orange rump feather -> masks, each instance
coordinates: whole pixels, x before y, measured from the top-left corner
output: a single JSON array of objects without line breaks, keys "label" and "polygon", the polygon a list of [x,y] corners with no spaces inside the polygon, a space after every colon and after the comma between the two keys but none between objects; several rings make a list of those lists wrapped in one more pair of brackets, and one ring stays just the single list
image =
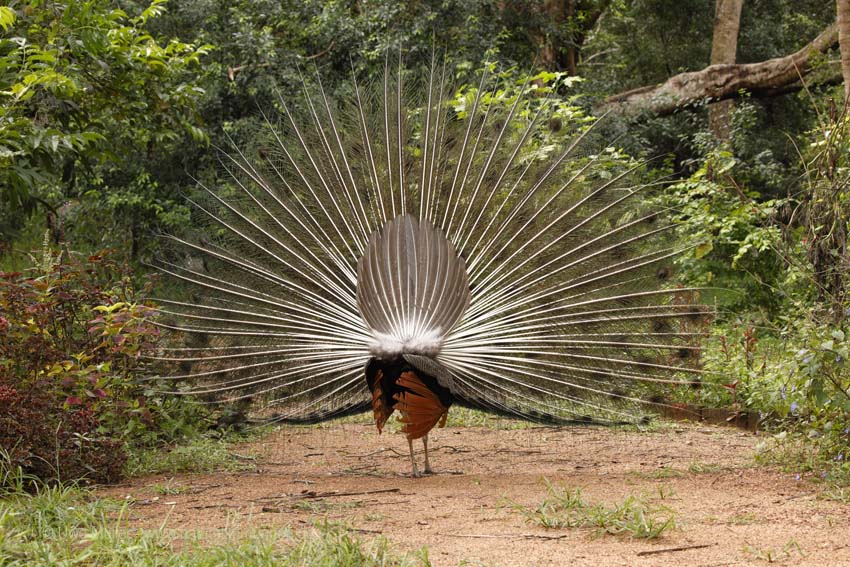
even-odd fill
[{"label": "orange rump feather", "polygon": [[414,372],[409,371],[402,373],[397,382],[399,386],[404,387],[407,391],[399,393],[393,397],[396,401],[395,408],[399,410],[402,415],[399,419],[404,425],[401,430],[411,440],[423,437],[440,422],[440,427],[444,427],[448,410],[441,402],[438,396],[426,387]]}]

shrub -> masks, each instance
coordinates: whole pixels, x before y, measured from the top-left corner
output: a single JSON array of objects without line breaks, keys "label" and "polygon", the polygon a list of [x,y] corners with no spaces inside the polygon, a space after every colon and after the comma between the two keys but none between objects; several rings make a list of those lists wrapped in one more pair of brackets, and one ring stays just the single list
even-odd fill
[{"label": "shrub", "polygon": [[850,355],[850,329],[845,325],[824,324],[800,311],[789,313],[788,321],[782,329],[761,328],[742,321],[721,324],[713,329],[712,349],[705,349],[702,361],[707,372],[702,379],[721,387],[681,391],[684,401],[712,407],[730,407],[761,413],[763,427],[776,434],[774,440],[763,445],[761,459],[776,462],[798,470],[812,470],[845,482],[850,478],[850,465],[847,461],[850,444],[850,367],[847,360]]},{"label": "shrub", "polygon": [[24,273],[0,273],[0,420],[0,447],[11,456],[11,465],[45,481],[82,479],[105,483],[120,478],[128,443],[145,443],[155,439],[170,427],[168,414],[175,402],[165,401],[145,390],[137,378],[146,369],[142,353],[157,343],[159,330],[147,321],[154,311],[144,300],[150,281],[137,290],[128,269],[113,262],[107,252],[84,259],[60,262],[57,256],[46,249],[38,267]]}]

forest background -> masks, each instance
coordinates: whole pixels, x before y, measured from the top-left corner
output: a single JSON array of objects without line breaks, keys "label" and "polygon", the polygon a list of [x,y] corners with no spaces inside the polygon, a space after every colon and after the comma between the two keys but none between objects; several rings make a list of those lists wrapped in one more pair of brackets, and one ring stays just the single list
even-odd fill
[{"label": "forest background", "polygon": [[379,77],[388,51],[403,49],[406,67],[425,72],[436,52],[451,63],[461,84],[489,60],[517,82],[534,75],[558,85],[558,94],[588,116],[606,115],[602,128],[622,153],[650,161],[648,175],[672,180],[657,198],[674,212],[680,239],[691,247],[678,261],[675,282],[709,288],[703,299],[718,308],[702,348],[702,365],[723,387],[684,392],[679,402],[756,415],[774,437],[764,455],[797,470],[814,470],[838,486],[850,483],[847,449],[850,442],[850,329],[848,232],[850,135],[846,102],[850,91],[850,0],[558,0],[506,2],[492,0],[370,1],[77,1],[20,0],[0,6],[0,441],[7,465],[45,480],[82,478],[111,482],[126,472],[137,451],[197,435],[222,416],[159,394],[135,379],[150,370],[140,354],[160,341],[149,293],[163,285],[145,263],[159,253],[158,232],[177,234],[193,225],[193,214],[185,199],[199,180],[213,182],[221,176],[215,148],[246,143],[288,94],[301,88],[302,76],[319,71],[326,88],[344,97],[352,75]]}]

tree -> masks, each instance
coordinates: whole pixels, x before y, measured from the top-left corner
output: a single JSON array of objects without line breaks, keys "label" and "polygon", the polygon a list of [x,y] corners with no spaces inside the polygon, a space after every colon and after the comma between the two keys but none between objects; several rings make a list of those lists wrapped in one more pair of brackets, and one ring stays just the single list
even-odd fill
[{"label": "tree", "polygon": [[56,210],[69,199],[81,199],[91,190],[108,185],[110,172],[128,165],[131,156],[154,154],[159,147],[189,135],[200,141],[205,138],[196,121],[194,108],[203,91],[197,84],[200,59],[209,49],[173,40],[158,42],[147,29],[149,21],[164,13],[163,0],[157,0],[135,17],[115,8],[109,0],[50,2],[27,0],[0,11],[0,25],[4,30],[0,42],[0,240],[37,209],[46,209],[55,240],[62,238]]},{"label": "tree", "polygon": [[[681,108],[707,100],[718,101],[738,97],[743,91],[758,96],[771,96],[801,88],[800,80],[812,71],[814,58],[833,48],[838,42],[838,29],[836,24],[831,24],[808,45],[789,55],[751,64],[724,64],[712,65],[699,71],[676,74],[660,85],[650,85],[609,96],[599,108],[629,114],[648,113],[658,115],[670,114]],[[834,72],[830,77],[836,79]]]},{"label": "tree", "polygon": [[[736,63],[737,44],[743,0],[716,0],[714,26],[710,64],[732,64]],[[734,107],[734,103],[731,99],[712,104],[709,108],[709,125],[711,130],[718,139],[725,140],[729,138],[731,122],[731,113]]]},{"label": "tree", "polygon": [[837,11],[838,40],[840,49],[841,67],[844,83],[844,88],[845,100],[850,100],[850,0],[836,0]]},{"label": "tree", "polygon": [[581,51],[588,36],[610,4],[612,0],[545,0],[542,7],[547,20],[541,23],[541,30],[537,32],[539,42],[541,46],[541,62],[547,69],[557,71],[566,71],[569,76],[579,75],[579,64],[581,60]]}]

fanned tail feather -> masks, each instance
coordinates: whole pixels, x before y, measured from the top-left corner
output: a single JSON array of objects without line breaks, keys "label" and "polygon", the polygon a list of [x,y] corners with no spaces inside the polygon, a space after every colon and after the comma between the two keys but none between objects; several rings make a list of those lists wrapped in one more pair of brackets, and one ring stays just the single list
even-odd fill
[{"label": "fanned tail feather", "polygon": [[277,406],[279,420],[312,421],[368,409],[373,402],[362,369],[370,357],[424,356],[438,364],[458,403],[507,415],[541,421],[633,420],[655,405],[669,404],[671,388],[700,384],[699,345],[712,310],[697,303],[699,290],[669,287],[672,261],[679,252],[663,210],[653,209],[646,197],[656,185],[637,182],[645,164],[623,160],[610,148],[589,154],[596,133],[582,121],[557,130],[550,125],[575,112],[528,82],[500,103],[501,78],[487,67],[473,87],[454,89],[444,68],[436,66],[422,88],[403,69],[388,65],[383,83],[371,88],[354,79],[350,97],[335,101],[319,81],[305,85],[302,97],[282,102],[282,116],[251,146],[220,158],[229,178],[214,188],[201,184],[193,200],[199,232],[185,237],[169,236],[171,254],[157,262],[159,269],[182,283],[186,297],[163,299],[161,325],[170,331],[177,346],[158,355],[172,370],[173,390],[222,401],[252,397]]}]

